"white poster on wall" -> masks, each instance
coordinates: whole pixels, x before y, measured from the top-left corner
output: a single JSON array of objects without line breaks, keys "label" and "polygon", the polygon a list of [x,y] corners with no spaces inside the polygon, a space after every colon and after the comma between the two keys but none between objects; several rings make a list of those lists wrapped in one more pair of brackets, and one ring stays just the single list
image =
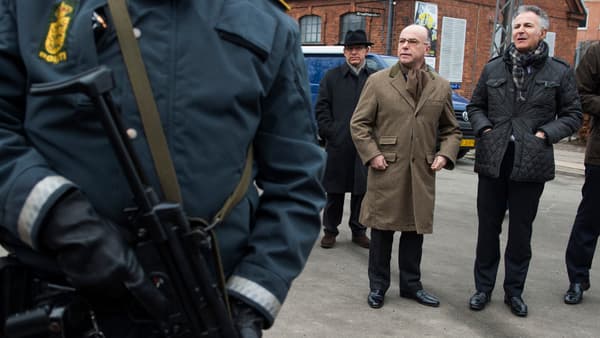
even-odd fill
[{"label": "white poster on wall", "polygon": [[555,42],[556,37],[556,33],[554,32],[547,32],[545,39],[548,45],[548,55],[550,56],[554,56]]},{"label": "white poster on wall", "polygon": [[435,70],[436,68],[436,58],[434,57],[430,57],[426,56],[425,59],[425,63],[433,69]]},{"label": "white poster on wall", "polygon": [[450,82],[458,83],[462,83],[465,42],[467,20],[463,19],[447,17],[443,17],[442,25],[441,40],[440,55],[439,74]]}]

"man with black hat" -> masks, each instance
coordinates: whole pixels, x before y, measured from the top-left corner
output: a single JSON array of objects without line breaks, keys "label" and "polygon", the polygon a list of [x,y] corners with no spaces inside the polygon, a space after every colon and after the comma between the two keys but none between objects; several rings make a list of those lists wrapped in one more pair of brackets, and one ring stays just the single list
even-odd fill
[{"label": "man with black hat", "polygon": [[337,236],[339,232],[337,228],[342,219],[344,201],[346,192],[351,192],[351,211],[349,223],[352,233],[352,242],[364,248],[368,248],[370,240],[365,234],[366,229],[358,220],[361,204],[366,188],[366,168],[360,161],[350,135],[349,123],[367,77],[374,72],[366,66],[366,56],[372,43],[367,39],[366,34],[363,30],[355,30],[346,32],[344,44],[345,63],[328,71],[321,80],[319,93],[315,109],[320,137],[326,142],[326,149],[328,157],[323,184],[327,193],[327,201],[323,216],[324,234],[320,244],[324,248],[331,248],[335,245]]}]

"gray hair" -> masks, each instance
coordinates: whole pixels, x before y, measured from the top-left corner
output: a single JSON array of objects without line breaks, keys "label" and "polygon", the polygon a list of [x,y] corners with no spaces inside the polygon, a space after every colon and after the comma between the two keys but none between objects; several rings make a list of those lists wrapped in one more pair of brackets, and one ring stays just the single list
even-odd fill
[{"label": "gray hair", "polygon": [[534,5],[520,5],[517,10],[513,16],[513,20],[519,15],[527,12],[531,12],[537,15],[540,19],[540,24],[543,29],[548,30],[549,28],[549,17],[546,12],[539,7]]}]

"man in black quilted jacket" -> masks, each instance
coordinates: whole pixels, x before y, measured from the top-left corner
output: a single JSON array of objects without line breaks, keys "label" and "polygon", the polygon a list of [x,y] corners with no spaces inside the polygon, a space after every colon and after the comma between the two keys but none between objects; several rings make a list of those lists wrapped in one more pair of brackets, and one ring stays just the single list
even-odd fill
[{"label": "man in black quilted jacket", "polygon": [[512,27],[513,42],[504,54],[493,59],[485,66],[467,109],[472,126],[477,136],[475,170],[479,175],[477,205],[479,223],[474,274],[476,292],[469,300],[471,310],[482,310],[490,300],[495,283],[500,257],[499,237],[505,212],[509,210],[509,229],[505,257],[504,301],[515,315],[523,317],[529,312],[522,296],[531,255],[531,241],[532,228],[545,182],[554,178],[553,144],[575,132],[580,127],[582,114],[573,71],[564,61],[548,56],[548,45],[543,41],[550,23],[547,14],[537,6],[520,6],[513,18]]}]

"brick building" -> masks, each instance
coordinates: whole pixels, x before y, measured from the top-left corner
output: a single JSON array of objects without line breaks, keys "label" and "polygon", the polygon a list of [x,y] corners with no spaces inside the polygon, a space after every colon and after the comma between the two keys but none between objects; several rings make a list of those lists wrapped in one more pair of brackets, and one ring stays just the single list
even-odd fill
[{"label": "brick building", "polygon": [[600,0],[585,0],[584,2],[586,14],[586,17],[580,21],[577,33],[577,49],[576,56],[577,60],[585,51],[591,42],[600,41]]},{"label": "brick building", "polygon": [[[388,9],[390,0],[287,0],[293,9],[288,13],[299,22],[304,44],[335,45],[343,41],[344,32],[348,29],[362,28],[366,31],[371,41],[375,43],[373,52],[386,54],[389,48],[391,56],[396,54],[397,38],[400,30],[424,15],[420,10],[425,6],[431,6],[429,17],[424,19],[437,21],[437,29],[431,30],[433,40],[437,40],[435,44],[436,55],[432,58],[436,68],[443,75],[449,70],[453,70],[455,74],[452,81],[460,94],[470,97],[483,67],[491,55],[492,37],[497,0],[433,0],[429,1],[401,0],[393,1],[391,20]],[[577,29],[586,12],[582,0],[539,0],[534,3],[543,8],[550,17],[550,35],[554,41],[553,55],[572,63],[575,57]],[[458,68],[454,59],[456,51],[451,54],[440,50],[448,51],[450,47],[463,46],[464,40],[464,50],[458,50],[461,55]],[[445,36],[458,42],[443,46]],[[448,31],[444,31],[444,21],[449,26]],[[462,73],[456,74],[456,70],[462,66]],[[390,23],[392,34],[388,36]],[[444,67],[445,72],[440,71],[439,67]],[[451,58],[454,63],[449,63]]]}]

